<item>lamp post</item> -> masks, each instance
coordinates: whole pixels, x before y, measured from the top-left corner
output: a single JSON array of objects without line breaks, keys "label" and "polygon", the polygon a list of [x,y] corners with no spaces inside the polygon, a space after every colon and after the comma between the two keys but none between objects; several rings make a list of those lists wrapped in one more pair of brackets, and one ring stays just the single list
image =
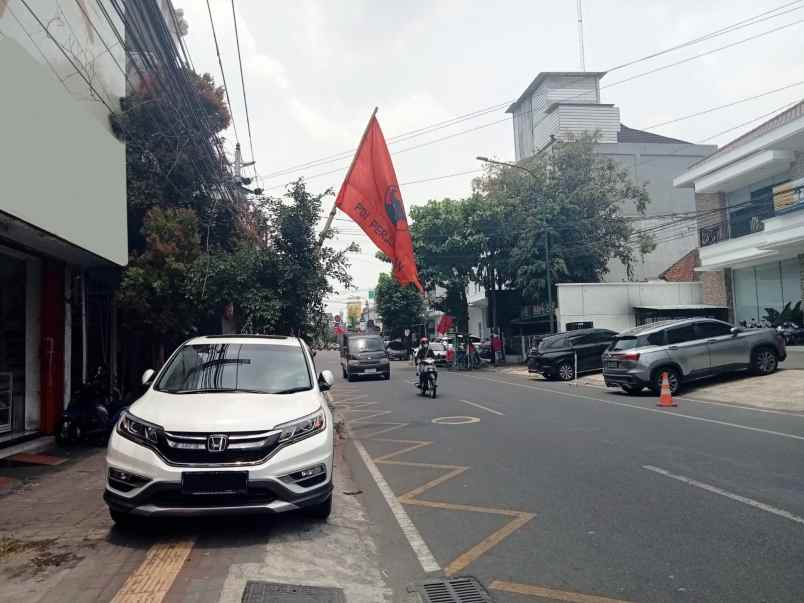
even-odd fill
[{"label": "lamp post", "polygon": [[[545,243],[545,264],[547,297],[549,322],[549,333],[554,333],[554,321],[552,304],[552,282],[550,266],[551,265],[550,252],[550,235],[546,224],[544,225]],[[533,171],[523,166],[512,163],[504,162],[493,160],[483,156],[477,156],[476,159],[485,163],[518,169],[525,172],[536,181],[537,176]],[[495,301],[495,312],[496,310],[496,299]]]}]

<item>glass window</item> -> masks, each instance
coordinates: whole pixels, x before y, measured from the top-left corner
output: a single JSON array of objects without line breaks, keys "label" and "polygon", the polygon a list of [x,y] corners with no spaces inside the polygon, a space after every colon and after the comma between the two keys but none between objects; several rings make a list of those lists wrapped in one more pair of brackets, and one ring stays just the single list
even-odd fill
[{"label": "glass window", "polygon": [[783,306],[782,291],[782,287],[779,262],[755,266],[759,320],[767,318],[768,313],[767,309],[772,309],[780,312]]},{"label": "glass window", "polygon": [[649,334],[646,338],[646,341],[648,345],[662,346],[666,344],[666,331],[662,330],[654,333]]},{"label": "glass window", "polygon": [[174,393],[194,393],[206,391],[265,393],[287,393],[312,389],[312,384],[306,360],[301,347],[264,344],[222,344],[200,344],[184,346],[171,361],[156,386],[156,390]]},{"label": "glass window", "polygon": [[782,298],[785,304],[790,302],[793,307],[798,300],[802,300],[801,269],[798,258],[792,258],[781,262]]},{"label": "glass window", "polygon": [[696,324],[696,326],[698,333],[698,337],[702,339],[725,336],[731,334],[731,325],[719,322],[701,322]]},{"label": "glass window", "polygon": [[738,324],[742,322],[747,322],[752,319],[756,321],[760,319],[757,303],[757,292],[754,268],[747,268],[745,269],[736,269],[732,271],[733,280],[735,311],[735,318]]},{"label": "glass window", "polygon": [[623,336],[621,337],[617,337],[610,348],[611,351],[622,351],[632,349],[638,347],[638,338],[634,336]]},{"label": "glass window", "polygon": [[564,336],[560,336],[556,337],[549,337],[545,339],[540,343],[539,350],[544,351],[555,350],[569,347],[568,337]]},{"label": "glass window", "polygon": [[670,329],[667,330],[667,338],[668,344],[676,344],[694,340],[697,339],[693,323],[683,326]]}]

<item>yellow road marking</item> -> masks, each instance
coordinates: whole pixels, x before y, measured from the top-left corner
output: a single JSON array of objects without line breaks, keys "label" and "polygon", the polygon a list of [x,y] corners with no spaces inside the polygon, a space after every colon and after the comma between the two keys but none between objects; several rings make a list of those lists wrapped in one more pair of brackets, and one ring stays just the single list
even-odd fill
[{"label": "yellow road marking", "polygon": [[[400,501],[404,503],[422,494],[426,491],[439,485],[455,477],[468,470],[468,467],[461,467],[453,466],[448,472],[398,497]],[[425,464],[412,464],[404,463],[413,466],[428,466]],[[389,463],[402,464],[402,462],[396,461],[395,463],[392,461]],[[440,467],[446,469],[448,467]]]},{"label": "yellow road marking", "polygon": [[528,513],[520,513],[518,517],[507,524],[458,557],[449,564],[445,570],[446,575],[450,576],[460,572],[507,537],[530,521],[535,515]]},{"label": "yellow road marking", "polygon": [[504,416],[504,414],[498,411],[477,403],[471,401],[465,400],[459,400],[460,402],[465,403],[478,408],[486,411],[500,416]]},{"label": "yellow road marking", "polygon": [[150,548],[145,559],[135,572],[131,574],[112,600],[112,603],[159,603],[164,599],[189,555],[194,543],[194,538],[184,540],[158,543]]},{"label": "yellow road marking", "polygon": [[432,444],[432,442],[424,441],[401,440],[385,439],[376,439],[379,441],[394,443],[400,443],[413,444],[406,448],[375,458],[375,462],[385,461],[395,456],[421,448]]},{"label": "yellow road marking", "polygon": [[630,603],[623,600],[558,590],[533,585],[521,584],[495,580],[489,586],[490,589],[497,590],[516,594],[529,595],[559,601],[574,603]]}]

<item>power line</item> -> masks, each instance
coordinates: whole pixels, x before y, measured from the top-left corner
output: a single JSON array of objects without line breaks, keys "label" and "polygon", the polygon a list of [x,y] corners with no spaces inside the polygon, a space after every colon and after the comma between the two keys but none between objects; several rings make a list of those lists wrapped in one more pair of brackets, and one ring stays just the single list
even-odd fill
[{"label": "power line", "polygon": [[[801,10],[804,6],[797,6],[787,11],[779,12],[788,7],[801,4],[803,0],[796,0],[758,14],[678,45],[612,67],[606,70],[607,74],[704,41],[760,23],[769,19],[776,18],[797,10]],[[462,121],[475,118],[500,109],[514,101],[510,100],[493,105],[421,128],[402,133],[388,139],[389,144],[395,143],[453,125]],[[668,65],[601,87],[603,89],[678,65],[736,45],[800,23],[796,22],[717,48],[673,64]],[[294,172],[317,165],[322,165],[347,158],[354,153],[354,149],[295,165],[264,175],[266,179]],[[575,79],[579,82],[585,75]]]},{"label": "power line", "polygon": [[218,62],[221,74],[224,91],[231,116],[231,121],[236,141],[239,145],[239,137],[234,117],[233,106],[230,98],[228,85],[226,81],[225,72],[222,62],[216,31],[215,25],[212,13],[210,0],[207,0],[207,5],[211,28]]},{"label": "power line", "polygon": [[254,151],[252,132],[250,124],[250,120],[244,76],[241,54],[240,44],[237,23],[237,17],[235,7],[235,0],[231,0],[232,11],[237,52],[239,68],[245,111],[251,156],[252,162],[255,162],[255,176],[259,177],[256,171],[256,157]]}]

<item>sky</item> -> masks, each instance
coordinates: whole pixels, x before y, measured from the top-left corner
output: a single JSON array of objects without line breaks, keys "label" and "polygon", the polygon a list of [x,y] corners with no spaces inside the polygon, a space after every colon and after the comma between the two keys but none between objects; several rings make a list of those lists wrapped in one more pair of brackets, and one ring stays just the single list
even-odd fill
[{"label": "sky", "polygon": [[[516,99],[540,71],[574,71],[579,69],[577,6],[575,0],[502,0],[496,3],[443,0],[398,2],[358,0],[277,2],[273,0],[236,0],[237,22],[257,173],[267,194],[280,195],[288,181],[304,176],[312,192],[339,188],[366,123],[375,105],[386,138]],[[583,22],[586,70],[602,71],[688,41],[785,4],[780,16],[608,74],[601,86],[731,44],[735,46],[600,91],[602,102],[619,105],[623,124],[696,143],[804,97],[804,3],[774,0],[583,0]],[[444,197],[460,198],[469,194],[474,173],[441,177],[480,169],[477,155],[512,161],[514,153],[512,123],[502,108],[473,119],[389,146],[406,208]],[[243,90],[239,74],[231,0],[210,0],[236,127],[246,160],[250,159]],[[351,257],[355,289],[331,295],[329,310],[343,311],[348,295],[365,296],[388,266],[373,258],[376,248],[342,212],[334,223],[341,231],[333,245],[342,248],[357,240],[362,252]],[[175,7],[183,9],[190,28],[185,40],[195,67],[222,83],[205,0],[174,0]],[[796,86],[699,117],[657,127],[660,123],[799,82]],[[721,145],[762,122],[754,122],[706,142]],[[344,155],[337,160],[276,174],[332,155]],[[225,146],[233,151],[236,136],[230,126]],[[449,139],[400,153],[410,147],[455,134]],[[739,44],[746,38],[788,25],[776,32]],[[327,211],[335,196],[326,198]]]}]

